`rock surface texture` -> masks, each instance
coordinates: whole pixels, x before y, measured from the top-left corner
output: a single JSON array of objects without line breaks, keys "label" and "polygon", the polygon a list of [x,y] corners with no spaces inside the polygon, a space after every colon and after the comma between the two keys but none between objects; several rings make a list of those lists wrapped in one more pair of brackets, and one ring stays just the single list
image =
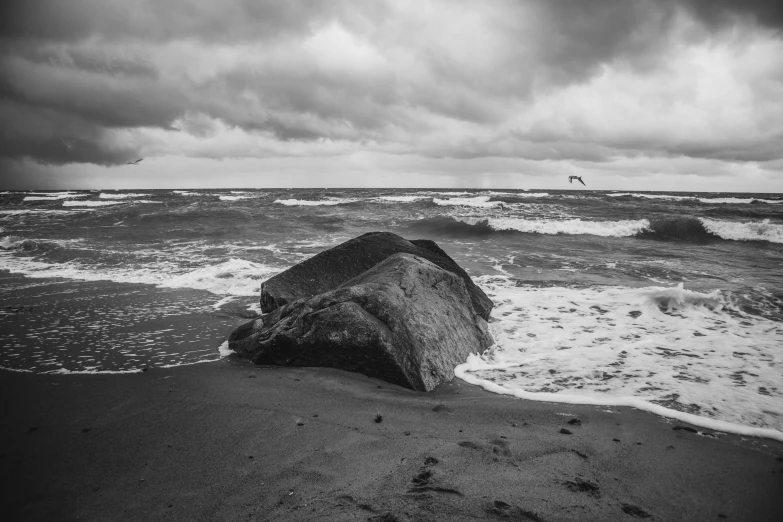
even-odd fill
[{"label": "rock surface texture", "polygon": [[439,384],[452,379],[454,367],[464,362],[469,354],[483,351],[493,343],[486,322],[475,312],[463,278],[417,255],[397,253],[329,291],[290,303],[261,318],[239,327],[229,337],[229,347],[239,355],[256,363],[291,366],[324,366],[357,372],[416,390],[429,391]]},{"label": "rock surface texture", "polygon": [[348,241],[321,253],[271,278],[262,284],[260,304],[264,313],[272,312],[279,307],[298,299],[311,297],[333,289],[368,270],[395,253],[409,253],[423,258],[446,270],[458,275],[463,281],[469,294],[471,304],[476,313],[488,321],[493,306],[492,301],[472,281],[469,275],[434,242],[429,240],[407,240],[395,234],[387,232],[371,232]]}]

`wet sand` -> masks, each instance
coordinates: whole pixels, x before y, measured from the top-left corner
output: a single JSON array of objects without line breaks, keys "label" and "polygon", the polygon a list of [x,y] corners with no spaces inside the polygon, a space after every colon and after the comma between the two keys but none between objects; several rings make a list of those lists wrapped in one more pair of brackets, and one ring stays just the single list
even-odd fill
[{"label": "wet sand", "polygon": [[0,433],[4,520],[347,520],[401,521],[522,520],[532,521],[607,520],[781,520],[783,491],[783,443],[722,434],[710,436],[678,428],[681,424],[638,410],[531,402],[493,394],[458,380],[425,395],[361,376],[330,369],[257,368],[231,358],[216,362],[123,375],[42,375],[0,371],[0,397],[3,420]]}]

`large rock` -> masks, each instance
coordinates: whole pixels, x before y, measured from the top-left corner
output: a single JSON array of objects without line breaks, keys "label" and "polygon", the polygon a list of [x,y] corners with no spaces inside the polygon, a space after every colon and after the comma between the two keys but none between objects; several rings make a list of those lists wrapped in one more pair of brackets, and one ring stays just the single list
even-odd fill
[{"label": "large rock", "polygon": [[465,284],[462,278],[418,256],[409,254],[394,254],[375,266],[333,290],[283,306],[268,315],[239,327],[229,337],[229,347],[238,354],[256,363],[291,366],[326,366],[357,372],[416,390],[429,391],[440,383],[452,379],[454,367],[464,362],[470,353],[483,351],[493,343],[486,322],[473,311]]},{"label": "large rock", "polygon": [[483,291],[474,284],[469,275],[434,242],[429,240],[407,240],[395,234],[387,232],[371,232],[348,241],[314,256],[271,278],[262,284],[260,304],[263,312],[268,313],[281,306],[299,299],[313,296],[331,290],[371,268],[395,253],[410,253],[426,259],[440,267],[457,275],[464,281],[474,311],[485,320],[489,319],[493,304]]}]

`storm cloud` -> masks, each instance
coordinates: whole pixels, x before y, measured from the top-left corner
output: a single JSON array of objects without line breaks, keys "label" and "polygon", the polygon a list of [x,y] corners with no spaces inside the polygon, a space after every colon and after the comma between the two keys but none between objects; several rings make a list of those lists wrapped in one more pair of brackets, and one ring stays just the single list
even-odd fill
[{"label": "storm cloud", "polygon": [[623,158],[690,158],[708,161],[775,163],[783,157],[783,11],[780,2],[717,0],[592,0],[500,0],[493,2],[415,1],[205,1],[29,0],[14,6],[3,3],[0,19],[0,159],[56,165],[78,164],[119,165],[142,155],[193,158],[241,158],[330,157],[362,152],[423,158],[514,158],[527,162],[556,161],[603,164]]}]

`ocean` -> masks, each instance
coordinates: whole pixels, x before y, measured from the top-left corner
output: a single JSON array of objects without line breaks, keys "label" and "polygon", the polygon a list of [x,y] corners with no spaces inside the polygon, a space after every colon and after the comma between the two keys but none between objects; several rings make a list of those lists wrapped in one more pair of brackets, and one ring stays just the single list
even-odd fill
[{"label": "ocean", "polygon": [[714,429],[783,439],[783,194],[649,193],[582,190],[533,190],[311,189],[269,190],[218,190],[0,192],[0,368],[43,373],[95,373],[128,372],[213,361],[227,354],[225,340],[233,328],[258,314],[259,285],[269,277],[325,249],[369,231],[390,231],[410,239],[433,239],[463,267],[496,304],[489,326],[496,343],[487,353],[474,355],[455,370],[458,376],[494,392],[554,402],[633,406]]}]

